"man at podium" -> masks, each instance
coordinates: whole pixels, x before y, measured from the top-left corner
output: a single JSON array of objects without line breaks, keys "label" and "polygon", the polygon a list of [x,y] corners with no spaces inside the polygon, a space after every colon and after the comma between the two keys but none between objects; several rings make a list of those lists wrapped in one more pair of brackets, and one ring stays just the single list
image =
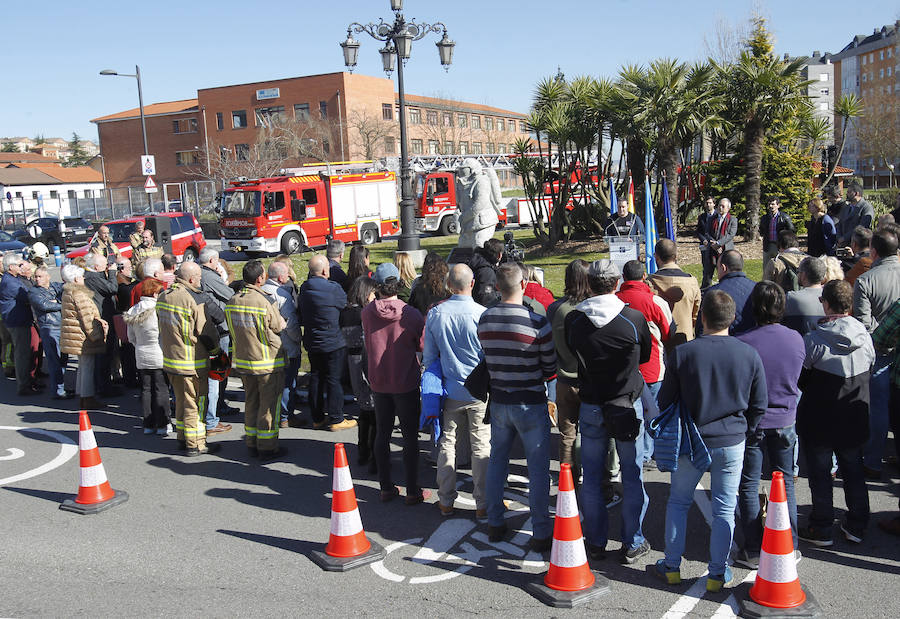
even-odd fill
[{"label": "man at podium", "polygon": [[642,237],[644,234],[644,226],[642,220],[634,213],[629,213],[628,208],[627,199],[623,197],[618,199],[617,208],[617,212],[610,220],[605,229],[605,235],[611,237]]}]

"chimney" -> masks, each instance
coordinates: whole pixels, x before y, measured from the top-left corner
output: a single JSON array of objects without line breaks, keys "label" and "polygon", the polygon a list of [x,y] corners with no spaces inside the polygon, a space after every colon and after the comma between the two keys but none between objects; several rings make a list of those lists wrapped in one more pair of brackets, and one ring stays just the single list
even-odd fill
[{"label": "chimney", "polygon": [[820,56],[820,51],[816,50],[812,52],[812,58],[819,58]]}]

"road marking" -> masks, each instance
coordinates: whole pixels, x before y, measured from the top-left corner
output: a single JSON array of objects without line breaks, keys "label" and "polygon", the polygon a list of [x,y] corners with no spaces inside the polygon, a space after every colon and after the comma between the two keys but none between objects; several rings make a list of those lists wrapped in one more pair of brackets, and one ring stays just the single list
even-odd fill
[{"label": "road marking", "polygon": [[9,460],[13,460],[21,458],[25,455],[25,452],[20,449],[14,448],[9,448],[5,451],[8,451],[10,455],[0,456],[0,461]]},{"label": "road marking", "polygon": [[422,564],[431,563],[438,560],[475,527],[475,523],[470,520],[458,518],[445,521],[439,526],[412,558],[412,561]]},{"label": "road marking", "polygon": [[705,571],[687,591],[686,591],[664,615],[662,619],[682,619],[690,613],[706,592],[706,583],[705,576],[709,573]]},{"label": "road marking", "polygon": [[[727,618],[738,616],[740,612],[740,608],[734,595],[732,592],[724,603],[720,605],[716,612],[711,616],[715,619]],[[757,574],[757,570],[752,570],[744,579],[742,583],[754,582]]]},{"label": "road marking", "polygon": [[60,433],[39,428],[33,428],[9,426],[0,426],[0,430],[9,430],[21,432],[31,432],[52,438],[61,444],[60,453],[50,461],[40,466],[20,474],[5,478],[0,479],[0,486],[34,477],[43,474],[60,466],[66,462],[78,453],[78,447],[73,440]]}]

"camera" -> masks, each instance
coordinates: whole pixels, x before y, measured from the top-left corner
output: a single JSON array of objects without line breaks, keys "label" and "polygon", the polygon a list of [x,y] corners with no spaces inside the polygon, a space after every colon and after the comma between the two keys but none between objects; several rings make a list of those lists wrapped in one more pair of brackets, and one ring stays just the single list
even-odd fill
[{"label": "camera", "polygon": [[525,258],[524,249],[516,245],[513,232],[507,230],[504,234],[504,240],[505,244],[504,249],[504,262],[524,262]]}]

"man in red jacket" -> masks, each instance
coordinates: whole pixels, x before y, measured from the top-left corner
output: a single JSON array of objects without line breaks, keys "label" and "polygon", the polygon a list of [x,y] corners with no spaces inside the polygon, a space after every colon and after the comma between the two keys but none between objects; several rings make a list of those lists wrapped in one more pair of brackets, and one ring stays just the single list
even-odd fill
[{"label": "man in red jacket", "polygon": [[[631,260],[624,265],[622,273],[623,281],[617,296],[630,307],[640,312],[645,318],[648,324],[652,339],[651,357],[647,362],[640,364],[639,369],[651,393],[655,398],[661,386],[665,370],[665,361],[664,344],[669,340],[670,334],[676,331],[670,308],[665,299],[655,294],[646,282],[643,264],[637,260]],[[645,463],[652,459],[653,449],[653,440],[646,432],[644,436],[645,444],[644,459]]]}]

